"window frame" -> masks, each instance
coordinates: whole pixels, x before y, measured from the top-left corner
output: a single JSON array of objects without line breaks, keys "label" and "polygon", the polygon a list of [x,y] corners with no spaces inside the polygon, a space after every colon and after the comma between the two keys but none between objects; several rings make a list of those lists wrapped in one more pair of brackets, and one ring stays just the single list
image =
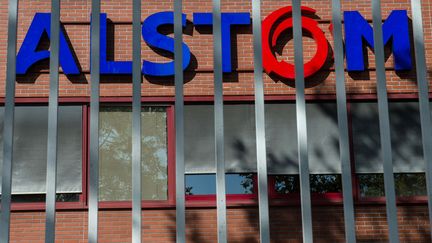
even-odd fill
[{"label": "window frame", "polygon": [[[355,171],[355,165],[353,137],[353,126],[351,104],[357,102],[377,102],[377,94],[353,94],[351,95],[347,95],[347,110],[348,118],[349,140],[349,145],[351,165],[352,184],[353,190],[353,198],[355,204],[364,205],[375,205],[373,204],[386,205],[386,200],[385,196],[377,197],[361,197],[360,186],[358,175]],[[423,196],[396,196],[396,201],[397,205],[418,205],[416,204],[424,205],[428,203],[428,199],[427,194]],[[418,102],[418,93],[402,93],[398,94],[392,93],[388,95],[388,102]],[[432,93],[429,93],[429,101],[431,103]]]},{"label": "window frame", "polygon": [[[174,109],[173,100],[164,98],[142,97],[142,106],[161,106],[166,107],[167,123],[167,166],[168,178],[167,200],[142,200],[142,208],[171,208],[175,207],[175,142],[174,119]],[[82,191],[79,195],[79,200],[75,202],[56,202],[56,210],[88,210],[88,194],[89,186],[88,181],[89,173],[89,140],[90,110],[89,97],[59,97],[59,106],[75,105],[82,107]],[[44,211],[46,206],[45,202],[11,202],[11,211]],[[15,100],[15,106],[48,106],[48,98],[39,97],[35,98],[31,97],[17,97]],[[132,201],[107,201],[105,202],[99,202],[99,209],[132,209]],[[130,105],[133,100],[129,97],[100,97],[100,105]],[[4,105],[5,99],[0,97],[0,105]]]},{"label": "window frame", "polygon": [[[174,110],[174,96],[165,97],[142,97],[142,106],[149,106],[154,105],[167,107],[167,135],[168,167],[168,200],[142,200],[142,208],[175,208],[175,133]],[[88,179],[89,157],[89,143],[90,97],[59,97],[59,105],[77,105],[82,107],[82,191],[77,202],[59,202],[55,205],[57,210],[88,210]],[[347,106],[351,168],[353,198],[355,205],[385,205],[385,197],[361,197],[358,178],[355,172],[355,164],[353,150],[353,142],[351,108],[351,102],[377,102],[377,94],[347,94]],[[269,174],[268,179],[269,202],[270,206],[279,206],[300,205],[300,193],[294,193],[290,195],[278,195],[274,189],[274,180],[273,175]],[[245,195],[227,194],[227,207],[248,206],[256,206],[258,202],[257,195],[257,180],[255,175],[254,180],[254,193]],[[311,193],[312,205],[343,205],[342,193],[326,193],[317,195]],[[186,207],[216,207],[215,195],[193,195],[194,199],[186,198]],[[11,211],[45,211],[45,202],[11,202]],[[15,97],[15,106],[48,106],[48,97]],[[428,203],[427,196],[412,196],[408,197],[397,197],[397,205],[424,205]],[[112,202],[99,202],[99,209],[129,209],[133,207],[131,201],[114,201]],[[131,97],[100,97],[101,105],[112,104],[118,105],[131,104]],[[418,101],[418,93],[403,93],[399,94],[388,94],[388,101]],[[225,104],[242,104],[253,103],[254,96],[224,96]],[[286,103],[295,101],[295,94],[291,95],[269,95],[265,97],[265,101],[271,103]],[[185,96],[185,104],[212,104],[213,96]],[[336,102],[336,94],[320,94],[316,95],[306,95],[306,101],[323,102],[329,101]],[[0,98],[0,105],[4,106],[5,98]],[[428,97],[432,99],[432,92]]]},{"label": "window frame", "polygon": [[[82,193],[76,193],[80,195],[78,201],[72,202],[56,202],[56,210],[62,210],[81,209],[86,208],[87,194],[87,162],[88,158],[87,154],[88,134],[88,126],[87,122],[88,116],[88,104],[81,99],[59,98],[59,106],[80,106],[82,111],[82,160],[81,158],[82,168],[81,180],[82,182]],[[33,210],[37,211],[41,210],[45,210],[46,202],[11,202],[11,211],[24,211]],[[25,106],[29,107],[34,106],[48,106],[48,98],[32,98],[16,97],[15,100],[15,107],[20,106]],[[0,101],[1,105],[4,106],[4,97]],[[36,195],[45,195],[43,194],[33,194]]]},{"label": "window frame", "polygon": [[[355,102],[377,102],[377,94],[347,94],[348,135],[350,155],[351,175],[353,200],[356,205],[368,205],[375,204],[384,205],[386,202],[385,197],[377,197],[371,198],[360,196],[359,180],[355,171],[355,164],[353,146],[353,138],[351,104]],[[277,194],[274,187],[274,176],[268,173],[268,194],[270,206],[278,206],[301,205],[300,198],[300,193],[295,193],[284,195]],[[343,192],[338,193],[311,193],[311,203],[314,205],[343,205]],[[393,93],[388,95],[389,102],[402,101],[411,101],[418,102],[418,93],[405,93],[397,94]],[[428,204],[427,196],[419,196],[401,197],[399,196],[396,198],[397,204]],[[317,94],[315,95],[306,95],[306,101],[319,103],[320,102],[336,102],[336,94]],[[253,103],[254,96],[224,96],[224,100],[225,104],[244,104]],[[291,95],[269,95],[265,97],[265,102],[270,103],[280,103],[295,102],[295,94]],[[212,96],[200,97],[185,97],[185,102],[192,104],[212,104],[213,100]],[[257,198],[252,203],[245,200],[243,204],[241,202],[229,201],[227,196],[227,206],[240,206],[246,204],[253,205],[257,205]],[[200,205],[199,200],[196,199],[193,206],[201,205],[202,206],[215,206],[215,203],[208,203],[205,196]],[[432,93],[430,93],[428,98],[432,98]],[[187,201],[186,206],[189,206]]]},{"label": "window frame", "polygon": [[[167,189],[167,200],[142,200],[141,205],[142,208],[162,208],[171,207],[175,206],[175,147],[174,106],[172,103],[164,102],[158,102],[158,103],[142,99],[142,107],[147,106],[153,106],[166,107],[167,127],[167,174],[168,172],[167,181],[168,182]],[[132,200],[128,201],[99,201],[98,205],[100,209],[132,209]],[[132,100],[129,98],[121,98],[113,99],[112,97],[107,99],[101,99],[100,106],[129,106],[132,104]],[[86,169],[89,170],[89,162]],[[87,117],[90,117],[90,112]],[[89,147],[88,149],[88,155],[89,153]],[[87,205],[87,200],[86,201],[86,207]],[[89,119],[87,123],[89,124]],[[87,189],[88,191],[88,184]]]},{"label": "window frame", "polygon": [[[360,194],[359,180],[355,171],[355,165],[353,141],[353,133],[351,104],[355,102],[377,102],[377,94],[347,94],[347,103],[349,147],[351,166],[351,174],[353,197],[354,203],[359,205],[382,204],[386,203],[385,197],[361,197]],[[270,202],[270,205],[300,205],[300,194],[296,193],[281,195],[277,193],[274,187],[274,177],[269,174],[268,181],[268,186]],[[323,194],[311,193],[312,204],[316,205],[337,204],[343,204],[343,197],[342,193],[325,193]],[[427,204],[427,195],[423,196],[397,196],[396,200],[398,204]],[[406,94],[388,94],[389,102],[406,101],[418,102],[418,94],[414,93]],[[306,101],[323,102],[336,99],[335,95],[306,95]],[[292,102],[295,96],[291,97],[285,97],[280,100],[274,97],[266,97],[266,102],[270,101],[283,102]],[[432,98],[432,92],[428,97]]]},{"label": "window frame", "polygon": [[[282,195],[276,193],[274,185],[274,177],[272,174],[268,174],[268,198],[270,206],[276,206],[301,205],[300,198],[300,193],[293,193]],[[227,207],[246,206],[254,206],[258,205],[258,187],[257,174],[255,171],[254,184],[254,193],[249,195],[235,194],[226,194]],[[342,192],[338,193],[311,193],[312,205],[329,205],[342,204],[343,202]],[[216,207],[216,195],[186,195],[186,207]],[[253,96],[224,96],[224,105],[237,104],[253,104],[254,98]],[[185,105],[213,105],[213,97],[185,97]],[[265,96],[265,103],[291,103],[295,102],[295,95],[286,95],[284,96]],[[336,102],[336,95],[307,95],[306,100],[313,103],[330,102]]]}]

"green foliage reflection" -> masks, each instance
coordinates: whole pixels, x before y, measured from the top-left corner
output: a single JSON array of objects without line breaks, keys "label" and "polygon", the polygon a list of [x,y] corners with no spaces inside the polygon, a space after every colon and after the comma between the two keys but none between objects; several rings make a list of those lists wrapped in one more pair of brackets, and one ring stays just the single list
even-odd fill
[{"label": "green foliage reflection", "polygon": [[[101,107],[100,116],[100,136],[99,140],[100,148],[100,201],[107,201],[131,200],[131,196],[132,186],[131,182],[132,132],[132,115],[131,108],[127,106],[119,107]],[[167,200],[167,134],[166,109],[163,107],[143,107],[141,115],[142,125],[141,137],[142,173],[142,195],[145,200]]]}]

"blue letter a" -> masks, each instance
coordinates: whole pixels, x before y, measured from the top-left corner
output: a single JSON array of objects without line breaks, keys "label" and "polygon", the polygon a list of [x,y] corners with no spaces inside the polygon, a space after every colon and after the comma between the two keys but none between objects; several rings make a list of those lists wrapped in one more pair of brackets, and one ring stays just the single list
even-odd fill
[{"label": "blue letter a", "polygon": [[[49,58],[50,52],[47,50],[37,50],[39,44],[41,40],[44,33],[47,33],[49,39],[50,37],[50,25],[51,27],[50,19],[51,13],[36,13],[31,24],[20,49],[17,55],[16,66],[16,73],[20,75],[25,74],[30,67],[34,64],[42,60]],[[60,30],[60,43],[59,60],[63,70],[66,75],[79,74],[79,70],[73,56],[62,30]]]}]

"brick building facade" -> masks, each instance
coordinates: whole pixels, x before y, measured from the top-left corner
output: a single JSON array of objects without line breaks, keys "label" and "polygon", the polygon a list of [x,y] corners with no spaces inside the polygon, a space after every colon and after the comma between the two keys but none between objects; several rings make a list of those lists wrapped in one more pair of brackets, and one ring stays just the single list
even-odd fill
[{"label": "brick building facade", "polygon": [[[82,189],[76,201],[59,203],[57,212],[56,243],[87,242],[87,203],[88,131],[88,110],[90,99],[90,31],[91,1],[63,0],[61,4],[61,23],[81,73],[77,75],[65,75],[60,71],[59,101],[61,105],[77,105],[83,107],[82,164]],[[147,242],[175,242],[175,212],[173,172],[174,161],[173,134],[174,78],[170,77],[160,77],[144,76],[142,86],[143,106],[161,105],[167,108],[167,200],[143,201],[143,240]],[[212,12],[212,2],[208,0],[183,0],[183,11],[187,17],[187,26],[184,31],[183,39],[192,52],[192,60],[185,72],[185,83],[184,88],[186,105],[211,104],[213,99],[213,36],[209,28],[196,28],[193,24],[193,12]],[[233,27],[232,36],[232,56],[233,72],[224,75],[223,91],[227,105],[234,104],[254,104],[252,25]],[[106,13],[108,18],[107,37],[107,56],[112,61],[132,61],[132,0],[101,1],[101,12]],[[358,176],[353,168],[356,232],[358,242],[388,242],[388,231],[384,196],[365,197],[361,195]],[[344,242],[344,226],[342,197],[340,192],[312,195],[312,207],[314,242]],[[298,196],[270,196],[270,229],[272,242],[302,242],[300,203]],[[401,242],[430,242],[427,197],[423,195],[398,196],[398,222]],[[250,243],[259,241],[259,224],[256,193],[251,197],[228,198],[227,220],[229,242]],[[12,202],[11,242],[44,242],[45,203],[24,199],[20,202]],[[190,197],[186,202],[186,234],[188,242],[217,242],[215,197],[207,196],[202,199]],[[100,202],[99,242],[131,242],[131,201]],[[16,85],[16,106],[47,106],[49,91],[49,62],[47,58],[31,67],[25,75],[18,75]],[[345,72],[348,104],[362,101],[377,102],[374,55],[370,47],[367,51],[367,70],[360,72]],[[387,48],[386,74],[389,99],[396,102],[415,102],[418,96],[415,67],[409,71],[395,71],[391,49]],[[325,66],[317,73],[306,80],[306,99],[310,102],[336,102],[335,72],[331,52]],[[102,75],[100,89],[101,105],[131,104],[132,86],[131,75]],[[265,99],[270,103],[292,103],[295,99],[294,81],[263,73]],[[50,13],[50,0],[23,0],[19,2],[18,21],[18,51],[36,13]],[[0,69],[0,99],[5,96],[8,4],[6,0],[0,0]],[[316,10],[315,18],[327,38],[329,45],[333,47],[333,39],[330,31],[331,17],[331,1],[302,1],[302,5]],[[432,1],[424,0],[422,5],[426,55],[429,83],[432,77],[429,70],[432,66]],[[151,1],[142,1],[142,21],[155,12],[173,11],[173,1]],[[155,62],[169,62],[174,54],[152,49],[142,40],[142,59]],[[342,1],[342,11],[358,10],[367,20],[371,20],[371,3],[367,1]],[[409,18],[411,14],[410,1],[383,0],[381,4],[383,19],[394,9],[407,10]],[[251,1],[230,1],[222,0],[222,12],[252,12]],[[293,41],[288,37],[279,44],[278,60],[285,60],[293,63]],[[290,5],[290,1],[265,0],[261,2],[263,19],[277,9]],[[311,59],[316,51],[315,42],[305,35],[303,39],[305,60]],[[172,37],[172,26],[163,26],[160,31]],[[40,43],[40,49],[48,49],[48,37]],[[355,139],[351,130],[351,142]],[[353,147],[351,158],[355,157]]]}]

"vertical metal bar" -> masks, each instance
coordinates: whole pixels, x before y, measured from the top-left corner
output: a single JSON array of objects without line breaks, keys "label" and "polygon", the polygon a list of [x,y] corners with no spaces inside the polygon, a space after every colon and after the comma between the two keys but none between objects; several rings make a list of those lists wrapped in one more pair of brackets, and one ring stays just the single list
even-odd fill
[{"label": "vertical metal bar", "polygon": [[186,242],[185,233],[186,228],[185,224],[185,180],[184,175],[185,171],[184,164],[184,109],[183,78],[184,72],[183,74],[182,39],[183,30],[182,21],[182,0],[174,0],[174,39],[175,81],[175,143],[176,173],[176,243],[182,243]]},{"label": "vertical metal bar", "polygon": [[99,101],[100,63],[100,59],[99,55],[100,51],[100,0],[92,0],[91,34],[91,87],[90,110],[90,157],[89,180],[89,198],[88,205],[89,209],[88,214],[88,243],[98,243],[98,208],[99,186]]},{"label": "vertical metal bar", "polygon": [[221,5],[220,0],[213,0],[213,14],[214,60],[214,114],[215,124],[214,122],[215,130],[215,152],[216,174],[216,188],[217,192],[216,196],[217,204],[217,217],[218,239],[218,243],[226,243],[227,241],[226,213],[225,174],[224,147],[224,125],[223,102],[223,84],[222,61],[222,51],[221,28]]},{"label": "vertical metal bar", "polygon": [[141,174],[141,118],[141,80],[142,76],[141,71],[141,0],[133,0],[133,78],[133,83],[132,126],[132,243],[141,243],[141,226],[142,222],[141,205],[142,198],[141,181],[142,181]]},{"label": "vertical metal bar", "polygon": [[269,222],[268,190],[267,172],[266,149],[265,126],[265,115],[264,94],[263,81],[262,48],[261,25],[261,0],[252,0],[253,29],[254,47],[254,69],[255,91],[255,115],[256,137],[257,161],[258,185],[259,211],[260,233],[260,243],[270,243]]},{"label": "vertical metal bar", "polygon": [[15,97],[16,64],[16,51],[17,29],[18,0],[9,0],[8,13],[8,37],[7,62],[5,96],[4,133],[3,136],[4,141],[3,150],[2,181],[1,210],[0,237],[0,243],[8,243],[10,235],[10,217],[11,195],[12,173],[13,149],[14,119]]},{"label": "vertical metal bar", "polygon": [[388,105],[385,70],[384,61],[384,50],[382,28],[382,21],[380,0],[372,0],[373,29],[375,60],[376,67],[377,87],[378,99],[379,119],[380,135],[384,174],[384,181],[386,200],[387,219],[389,227],[389,239],[391,243],[399,243],[396,201],[394,180],[392,158],[392,153]]},{"label": "vertical metal bar", "polygon": [[306,107],[304,93],[305,86],[304,81],[302,33],[301,12],[301,0],[292,0],[293,18],[293,32],[295,56],[295,76],[296,98],[296,113],[297,127],[298,149],[298,155],[300,179],[301,195],[301,203],[303,238],[303,243],[312,243],[313,239],[312,220],[309,171],[308,159],[307,138]]},{"label": "vertical metal bar", "polygon": [[56,191],[56,186],[57,178],[56,174],[57,170],[57,151],[58,129],[58,99],[59,77],[59,65],[60,15],[60,0],[51,0],[51,19],[50,58],[50,86],[49,103],[48,126],[47,151],[47,162],[46,185],[46,216],[45,239],[45,243],[54,243],[55,241]]},{"label": "vertical metal bar", "polygon": [[350,157],[349,150],[348,123],[347,112],[345,81],[343,44],[342,33],[341,10],[341,5],[340,0],[332,0],[332,20],[333,26],[334,48],[335,70],[336,82],[337,108],[338,116],[339,138],[340,155],[342,176],[343,198],[344,211],[345,231],[345,236],[346,242],[352,243],[356,242],[355,225],[353,198]]},{"label": "vertical metal bar", "polygon": [[411,0],[413,32],[415,55],[416,71],[419,96],[419,102],[422,136],[424,158],[426,165],[426,174],[427,186],[428,204],[430,226],[432,230],[432,136],[429,97],[429,92],[425,54],[422,11],[421,6],[421,0]]}]

